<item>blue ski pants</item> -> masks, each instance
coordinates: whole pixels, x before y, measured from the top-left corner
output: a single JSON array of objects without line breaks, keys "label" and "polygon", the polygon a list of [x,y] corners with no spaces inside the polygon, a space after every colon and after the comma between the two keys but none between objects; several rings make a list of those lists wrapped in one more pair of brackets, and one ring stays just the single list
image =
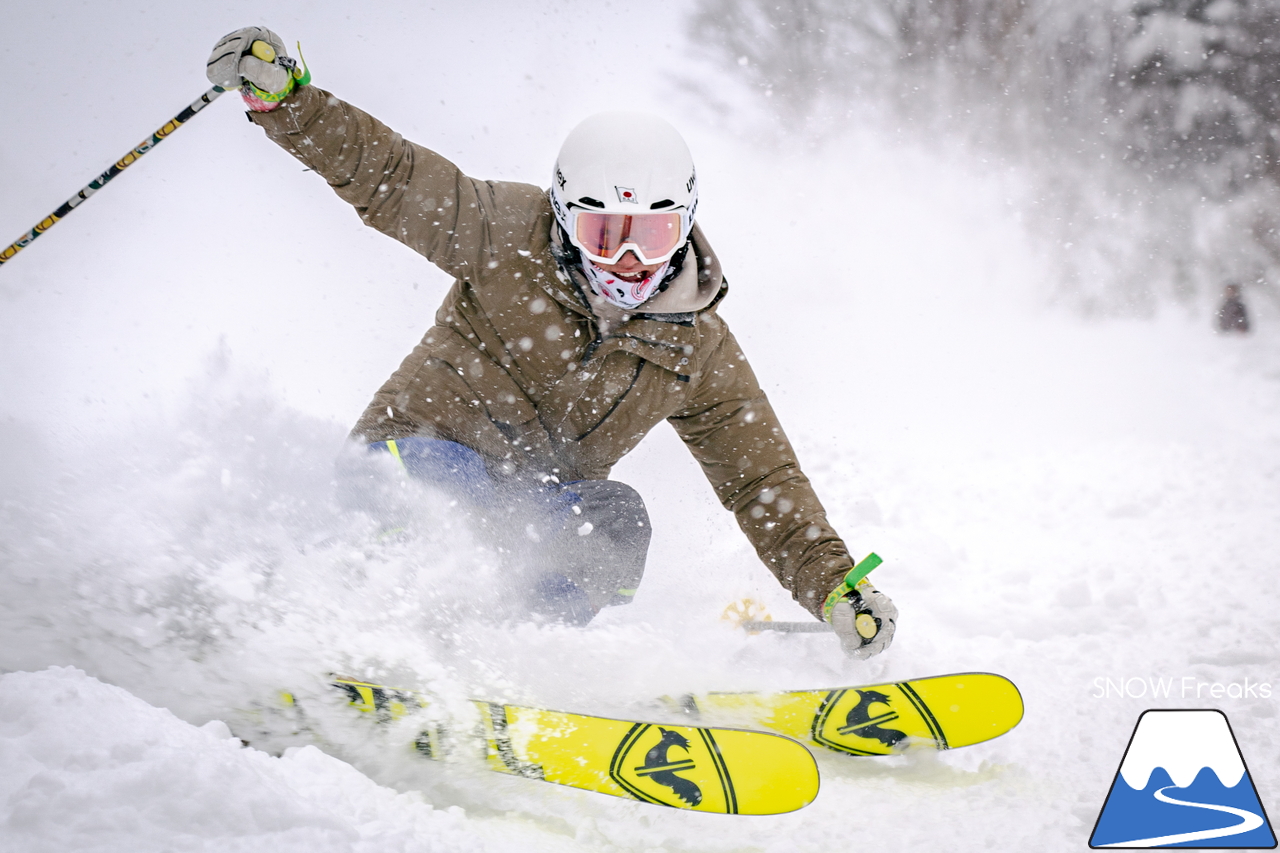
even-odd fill
[{"label": "blue ski pants", "polygon": [[490,476],[480,454],[457,442],[419,437],[370,443],[370,451],[392,453],[408,474],[459,500],[489,536],[522,564],[523,572],[512,572],[512,580],[531,612],[572,624],[585,624],[603,607],[630,603],[641,580],[651,536],[650,520],[642,498],[632,487],[614,480],[587,480],[545,484],[503,480]]}]

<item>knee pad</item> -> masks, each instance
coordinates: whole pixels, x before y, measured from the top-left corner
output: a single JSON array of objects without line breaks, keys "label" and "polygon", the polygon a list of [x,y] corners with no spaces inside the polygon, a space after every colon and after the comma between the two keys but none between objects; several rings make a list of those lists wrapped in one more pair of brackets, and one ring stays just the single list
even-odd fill
[{"label": "knee pad", "polygon": [[629,603],[642,579],[652,532],[649,517],[643,500],[637,491],[625,483],[608,480],[586,480],[562,485],[562,493],[571,498],[575,513],[563,537],[562,555],[571,571],[570,577],[587,592],[596,608]]}]

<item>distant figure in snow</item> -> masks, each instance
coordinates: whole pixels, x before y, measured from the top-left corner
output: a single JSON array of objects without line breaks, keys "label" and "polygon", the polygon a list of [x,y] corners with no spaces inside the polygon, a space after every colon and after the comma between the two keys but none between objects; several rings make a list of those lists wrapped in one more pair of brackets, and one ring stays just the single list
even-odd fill
[{"label": "distant figure in snow", "polygon": [[1217,330],[1221,333],[1233,333],[1246,334],[1251,330],[1246,307],[1242,299],[1240,284],[1228,283],[1224,289],[1223,300],[1219,307],[1216,317],[1217,323]]},{"label": "distant figure in snow", "polygon": [[[282,39],[266,28],[248,27],[218,40],[207,63],[208,78],[218,87],[241,90],[251,122],[330,185],[364,223],[408,245],[455,279],[422,341],[380,389],[352,430],[352,439],[455,498],[510,563],[506,583],[492,591],[492,607],[583,624],[606,606],[629,603],[643,575],[650,535],[648,511],[634,488],[608,478],[612,467],[662,420],[672,425],[769,570],[803,607],[832,626],[846,654],[861,659],[885,650],[893,636],[897,610],[865,577],[850,588],[844,581],[855,560],[830,523],[747,359],[717,310],[728,289],[719,259],[695,219],[699,185],[690,152],[676,128],[654,115],[614,112],[587,117],[563,141],[549,190],[531,184],[473,179],[438,153],[405,139],[367,113],[310,84],[310,72],[288,57]],[[796,258],[796,274],[822,274],[820,260]],[[286,237],[258,236],[253,251],[275,250]],[[801,369],[807,356],[804,341],[794,341],[791,369]],[[683,570],[696,575],[704,556],[691,547]],[[765,202],[756,215],[776,219]]]}]

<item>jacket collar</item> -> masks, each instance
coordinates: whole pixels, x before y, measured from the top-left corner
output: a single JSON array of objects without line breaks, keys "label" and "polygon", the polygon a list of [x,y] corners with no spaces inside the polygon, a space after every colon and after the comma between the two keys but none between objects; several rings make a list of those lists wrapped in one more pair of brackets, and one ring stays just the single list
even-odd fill
[{"label": "jacket collar", "polygon": [[727,293],[728,286],[723,277],[720,264],[696,222],[690,234],[692,245],[681,272],[668,288],[629,313],[593,293],[578,264],[578,256],[571,246],[565,246],[555,219],[548,214],[549,250],[557,263],[556,276],[542,278],[543,288],[558,302],[573,311],[590,319],[599,331],[590,351],[593,357],[602,357],[613,351],[628,352],[682,376],[692,375],[697,368],[694,362],[698,333],[696,326],[698,315],[714,310]]}]

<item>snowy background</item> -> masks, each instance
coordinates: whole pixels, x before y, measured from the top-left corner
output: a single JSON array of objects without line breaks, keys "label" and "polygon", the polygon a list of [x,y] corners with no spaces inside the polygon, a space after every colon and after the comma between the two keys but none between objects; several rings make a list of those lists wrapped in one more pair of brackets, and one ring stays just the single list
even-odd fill
[{"label": "snowy background", "polygon": [[[1265,806],[1280,794],[1280,677],[1274,643],[1280,624],[1280,338],[1273,304],[1251,303],[1257,332],[1243,339],[1213,335],[1210,298],[1158,303],[1145,319],[1088,318],[1051,301],[1059,259],[1023,215],[1029,187],[1017,170],[874,121],[815,136],[793,135],[703,58],[679,4],[646,4],[644,14],[587,2],[458,6],[224,3],[215,8],[157,3],[56,2],[8,9],[0,65],[6,130],[0,140],[0,236],[16,237],[206,88],[202,62],[221,34],[258,21],[302,45],[317,82],[482,177],[545,183],[561,137],[585,114],[619,106],[660,111],[684,130],[700,169],[702,224],[721,255],[733,290],[722,311],[745,346],[835,524],[856,552],[885,556],[876,578],[902,611],[893,650],[870,663],[845,662],[831,637],[743,636],[718,619],[729,602],[752,596],[782,619],[803,617],[756,559],[673,434],[661,427],[614,471],[646,497],[656,528],[649,569],[635,603],[580,629],[493,625],[464,613],[494,595],[471,550],[441,548],[446,519],[423,498],[417,535],[391,543],[332,502],[332,467],[350,423],[430,322],[448,280],[411,251],[363,227],[327,187],[245,122],[233,95],[222,99],[0,271],[0,805],[0,847],[33,850],[777,851],[834,849],[1083,850],[1138,714],[1148,707],[1219,707],[1228,714]],[[424,761],[335,717],[325,751],[262,737],[245,749],[230,734],[270,732],[278,691],[318,694],[328,671],[431,687],[446,705],[474,695],[606,714],[643,715],[652,696],[693,691],[853,684],[968,670],[999,671],[1022,688],[1027,718],[1008,737],[960,751],[873,761],[818,755],[824,785],[816,803],[790,816],[743,818],[696,815]],[[1154,678],[1176,680],[1169,698],[1129,695]]]}]

